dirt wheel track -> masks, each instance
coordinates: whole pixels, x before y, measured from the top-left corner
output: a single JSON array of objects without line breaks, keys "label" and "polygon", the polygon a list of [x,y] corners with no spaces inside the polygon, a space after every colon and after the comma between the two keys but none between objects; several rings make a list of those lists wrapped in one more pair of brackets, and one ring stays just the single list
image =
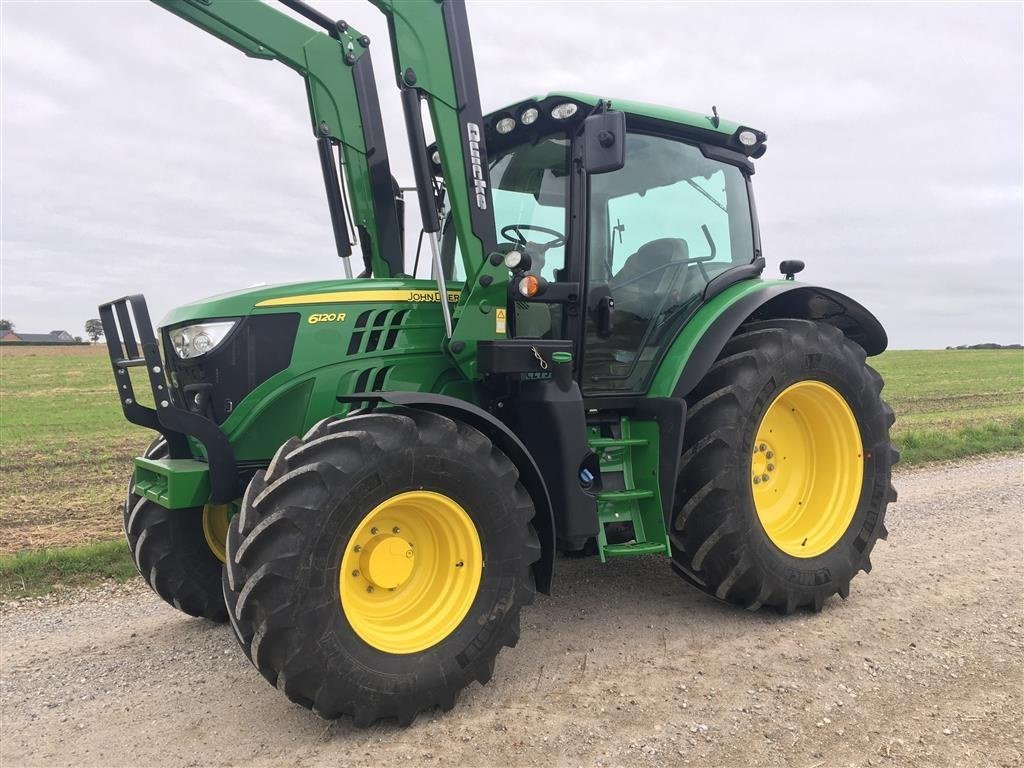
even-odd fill
[{"label": "dirt wheel track", "polygon": [[1009,456],[901,472],[896,479],[901,498],[887,516],[890,538],[875,549],[873,573],[854,580],[850,601],[830,600],[821,614],[751,614],[720,605],[680,582],[663,559],[625,560],[602,566],[594,560],[559,560],[555,598],[541,598],[524,612],[521,643],[500,655],[492,684],[467,688],[455,710],[445,715],[423,715],[407,730],[385,725],[359,731],[346,719],[328,723],[289,703],[253,670],[225,627],[180,615],[142,587],[92,590],[81,603],[3,606],[0,657],[0,762],[4,765],[375,765],[396,760],[412,765],[569,765],[1022,766],[1024,660],[1022,456]]}]

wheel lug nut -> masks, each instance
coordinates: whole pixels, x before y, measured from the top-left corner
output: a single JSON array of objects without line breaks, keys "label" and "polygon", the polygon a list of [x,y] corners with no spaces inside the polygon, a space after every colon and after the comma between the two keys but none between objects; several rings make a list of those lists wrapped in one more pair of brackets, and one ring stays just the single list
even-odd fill
[{"label": "wheel lug nut", "polygon": [[767,459],[771,459],[774,457],[774,453],[771,451],[767,451],[766,453],[766,457]]},{"label": "wheel lug nut", "polygon": [[400,533],[400,529],[398,526],[394,526],[392,530],[392,533],[397,535],[398,534]]},{"label": "wheel lug nut", "polygon": [[358,570],[353,570],[352,572],[352,576],[358,578],[360,575],[360,571]]},{"label": "wheel lug nut", "polygon": [[774,471],[775,467],[775,465],[770,463],[767,465],[767,469],[769,472]]},{"label": "wheel lug nut", "polygon": [[375,590],[374,589],[372,585],[368,585],[366,588],[367,593],[371,593]]},{"label": "wheel lug nut", "polygon": [[357,544],[353,547],[355,553],[357,553],[361,551],[361,545]]},{"label": "wheel lug nut", "polygon": [[760,483],[762,481],[761,480],[760,476],[754,476],[753,478],[753,482],[755,485]]},{"label": "wheel lug nut", "polygon": [[762,476],[762,480],[766,482],[769,480],[769,475],[766,473],[765,472]]},{"label": "wheel lug nut", "polygon": [[762,443],[759,446],[759,450],[760,452],[764,452],[768,449],[767,448],[766,444]]},{"label": "wheel lug nut", "polygon": [[376,527],[372,527],[370,531],[371,535],[377,535],[379,531],[380,530]]}]

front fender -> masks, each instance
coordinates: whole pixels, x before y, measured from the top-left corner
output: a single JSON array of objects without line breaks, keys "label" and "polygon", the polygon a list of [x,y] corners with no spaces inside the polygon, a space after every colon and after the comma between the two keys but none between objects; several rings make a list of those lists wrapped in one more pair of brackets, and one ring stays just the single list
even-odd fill
[{"label": "front fender", "polygon": [[423,392],[392,391],[385,392],[356,393],[337,398],[344,402],[381,402],[430,411],[449,418],[460,420],[482,432],[509,457],[519,470],[519,478],[534,503],[535,513],[532,523],[539,537],[542,557],[532,566],[537,590],[550,595],[555,551],[555,533],[552,504],[540,470],[526,447],[508,427],[493,415],[475,405],[454,397]]},{"label": "front fender", "polygon": [[742,282],[730,287],[702,307],[689,322],[670,347],[663,360],[648,396],[684,398],[704,377],[728,341],[743,323],[753,320],[782,319],[801,319],[821,321],[836,326],[850,339],[861,346],[868,356],[877,355],[887,348],[887,336],[883,327],[874,315],[852,298],[831,289],[784,280],[772,281],[751,280]]}]

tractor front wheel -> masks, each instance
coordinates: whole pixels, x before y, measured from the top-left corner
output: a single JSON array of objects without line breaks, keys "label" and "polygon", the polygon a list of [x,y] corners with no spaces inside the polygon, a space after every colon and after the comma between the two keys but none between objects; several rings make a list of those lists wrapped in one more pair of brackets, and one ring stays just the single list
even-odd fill
[{"label": "tractor front wheel", "polygon": [[[162,599],[187,614],[220,622],[228,619],[221,588],[223,550],[228,518],[227,508],[212,505],[180,510],[169,510],[135,493],[134,476],[130,482],[123,512],[124,530],[132,557],[137,569],[150,586]],[[167,454],[166,442],[162,438],[154,441],[143,455],[149,458],[164,458]]]},{"label": "tractor front wheel", "polygon": [[720,599],[752,609],[767,605],[788,614],[801,606],[820,611],[825,600],[836,592],[845,599],[855,574],[871,569],[870,554],[878,538],[887,536],[884,520],[887,505],[897,497],[891,485],[891,469],[898,457],[888,437],[894,414],[880,396],[883,379],[865,363],[865,351],[832,325],[802,320],[775,320],[745,325],[728,343],[704,379],[691,394],[670,533],[674,568],[688,581]]},{"label": "tractor front wheel", "polygon": [[244,495],[241,513],[230,521],[224,591],[236,635],[257,670],[292,700],[328,718],[349,714],[363,727],[383,717],[409,723],[425,708],[451,709],[460,690],[474,680],[487,683],[500,648],[517,644],[520,608],[534,600],[532,565],[540,555],[539,541],[530,523],[535,509],[510,459],[477,429],[436,414],[409,409],[396,409],[322,421],[302,439],[292,439],[278,450],[266,472],[257,473]]}]

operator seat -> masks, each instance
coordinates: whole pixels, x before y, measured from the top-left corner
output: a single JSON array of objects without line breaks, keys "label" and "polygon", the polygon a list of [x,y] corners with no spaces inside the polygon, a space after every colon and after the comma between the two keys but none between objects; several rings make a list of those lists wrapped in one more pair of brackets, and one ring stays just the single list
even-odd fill
[{"label": "operator seat", "polygon": [[627,258],[621,270],[610,278],[608,286],[615,303],[615,312],[627,312],[639,318],[650,319],[658,309],[659,299],[673,289],[681,293],[687,279],[688,253],[688,244],[683,238],[660,238],[646,243]]},{"label": "operator seat", "polygon": [[[690,274],[687,242],[680,238],[660,238],[647,243],[627,258],[622,268],[608,282],[607,291],[614,300],[611,334],[606,337],[599,337],[593,327],[594,316],[591,311],[588,321],[588,348],[584,360],[584,377],[590,383],[607,382],[609,387],[628,389],[636,384],[630,376],[642,354],[641,344],[647,336],[655,315],[674,306],[677,300],[673,296],[686,296]],[[603,290],[597,289],[591,295],[605,294]]]}]

